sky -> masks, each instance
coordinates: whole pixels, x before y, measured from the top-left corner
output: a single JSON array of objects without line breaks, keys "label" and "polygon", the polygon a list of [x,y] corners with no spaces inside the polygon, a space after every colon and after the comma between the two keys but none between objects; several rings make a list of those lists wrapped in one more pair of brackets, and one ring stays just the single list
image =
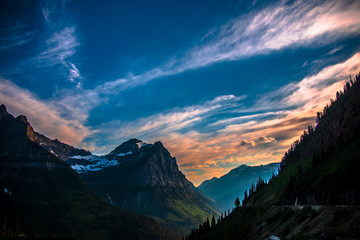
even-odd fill
[{"label": "sky", "polygon": [[345,82],[360,71],[360,1],[235,1],[231,0],[161,1],[87,1],[83,0],[63,1],[31,1],[5,0],[0,2],[0,104],[5,104],[9,112],[16,116],[25,114],[35,130],[47,136],[81,148],[85,148],[96,154],[106,154],[128,139],[137,138],[149,143],[161,141],[176,159],[180,168],[189,180],[196,185],[215,176],[219,177],[242,164],[257,165],[280,161],[284,153],[295,140],[311,125],[315,126],[315,115],[342,89]]}]

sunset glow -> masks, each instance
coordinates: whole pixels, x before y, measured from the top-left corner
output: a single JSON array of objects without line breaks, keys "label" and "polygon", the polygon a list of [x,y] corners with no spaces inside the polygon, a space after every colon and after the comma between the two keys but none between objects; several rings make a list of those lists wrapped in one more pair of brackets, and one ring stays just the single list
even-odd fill
[{"label": "sunset glow", "polygon": [[0,29],[0,104],[4,104],[12,115],[26,115],[35,130],[53,139],[90,150],[94,154],[107,154],[123,142],[131,138],[137,138],[147,142],[161,141],[177,161],[185,176],[196,185],[207,179],[220,176],[241,164],[256,165],[278,162],[293,141],[299,138],[309,125],[315,126],[316,113],[322,110],[351,77],[360,72],[360,1],[354,1],[279,1],[246,2],[234,1],[204,1],[200,4],[191,1],[139,2],[116,1],[109,5],[93,1],[47,1],[43,2],[15,1],[21,6],[3,1],[0,6],[3,18]]}]

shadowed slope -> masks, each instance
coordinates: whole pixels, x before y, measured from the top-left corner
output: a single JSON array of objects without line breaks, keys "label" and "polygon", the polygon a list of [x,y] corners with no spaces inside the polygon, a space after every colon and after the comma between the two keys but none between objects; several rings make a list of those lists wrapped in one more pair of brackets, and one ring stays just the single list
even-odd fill
[{"label": "shadowed slope", "polygon": [[5,106],[1,104],[0,109],[0,220],[0,237],[24,237],[39,238],[43,237],[52,238],[97,239],[172,239],[176,236],[163,228],[160,224],[149,218],[129,213],[108,205],[94,196],[76,173],[63,161],[40,146],[34,139],[34,131],[24,116],[15,118],[7,112]]}]

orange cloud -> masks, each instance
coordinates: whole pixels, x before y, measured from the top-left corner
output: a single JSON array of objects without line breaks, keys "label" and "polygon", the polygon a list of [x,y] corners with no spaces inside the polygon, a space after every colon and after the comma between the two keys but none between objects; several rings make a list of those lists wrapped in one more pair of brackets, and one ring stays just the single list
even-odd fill
[{"label": "orange cloud", "polygon": [[83,147],[87,147],[86,145],[82,145],[83,138],[91,133],[89,129],[84,126],[78,119],[65,119],[57,109],[56,103],[48,102],[39,100],[39,99],[27,90],[23,89],[4,79],[0,79],[0,103],[5,105],[10,113],[16,116],[21,115],[25,115],[35,131],[38,131],[53,139],[56,138],[66,143],[76,146]]},{"label": "orange cloud", "polygon": [[[232,119],[221,120],[213,125],[231,123],[223,128],[211,134],[192,131],[184,134],[174,133],[169,134],[164,140],[164,144],[177,159],[181,169],[185,172],[187,177],[198,186],[203,180],[216,176],[219,177],[233,168],[242,164],[257,165],[280,161],[284,153],[295,140],[306,130],[308,125],[314,125],[316,113],[322,110],[325,105],[330,103],[330,99],[334,98],[336,91],[342,90],[343,86],[349,75],[352,75],[360,71],[360,53],[358,53],[343,63],[338,64],[325,68],[317,74],[310,77],[305,78],[297,84],[291,86],[294,90],[290,95],[282,99],[283,106],[298,106],[294,109],[285,111],[271,112],[276,116],[268,120],[252,120],[252,116],[256,119],[260,114],[249,115]],[[270,101],[269,105],[278,104]],[[240,119],[242,123],[236,124]],[[264,112],[264,116],[269,114]],[[288,85],[283,88],[289,88]]]}]

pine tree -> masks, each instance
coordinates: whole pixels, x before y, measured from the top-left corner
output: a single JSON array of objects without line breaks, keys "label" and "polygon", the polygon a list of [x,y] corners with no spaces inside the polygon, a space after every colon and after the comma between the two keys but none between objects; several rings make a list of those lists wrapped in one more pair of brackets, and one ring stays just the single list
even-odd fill
[{"label": "pine tree", "polygon": [[244,198],[242,202],[243,202],[243,206],[245,204],[248,198],[248,192],[246,189],[244,193]]},{"label": "pine tree", "polygon": [[237,209],[240,205],[240,201],[238,197],[237,197],[234,203]]},{"label": "pine tree", "polygon": [[211,226],[212,227],[214,227],[216,224],[214,215],[212,215]]},{"label": "pine tree", "polygon": [[204,229],[209,229],[210,227],[210,222],[208,216],[206,222],[204,222]]}]

